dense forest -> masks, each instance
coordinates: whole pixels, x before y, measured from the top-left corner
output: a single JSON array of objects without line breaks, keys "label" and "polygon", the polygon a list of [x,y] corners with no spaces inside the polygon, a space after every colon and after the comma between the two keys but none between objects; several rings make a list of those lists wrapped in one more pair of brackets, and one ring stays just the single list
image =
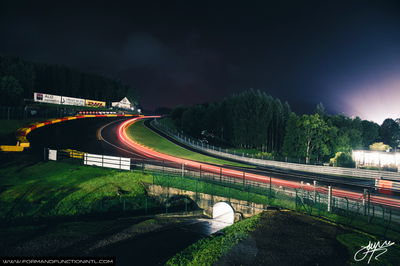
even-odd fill
[{"label": "dense forest", "polygon": [[29,62],[17,57],[0,56],[0,106],[16,106],[24,104],[23,99],[33,99],[33,92],[39,92],[74,97],[106,101],[118,101],[126,96],[133,102],[137,102],[134,90],[120,81],[108,78],[97,74],[89,73],[84,73],[68,67],[56,65],[51,65]]},{"label": "dense forest", "polygon": [[352,149],[367,149],[372,143],[380,141],[395,149],[399,146],[400,132],[399,120],[387,119],[380,125],[370,121],[347,117],[343,115],[333,115],[327,114],[323,105],[319,104],[313,114],[298,115],[293,112],[287,102],[282,103],[279,99],[274,98],[259,90],[249,90],[230,96],[220,102],[198,105],[190,107],[177,107],[170,112],[171,119],[177,128],[190,136],[203,139],[205,138],[215,144],[229,148],[250,149],[256,149],[265,154],[284,160],[301,158],[306,162],[327,162],[339,152],[348,156]]}]

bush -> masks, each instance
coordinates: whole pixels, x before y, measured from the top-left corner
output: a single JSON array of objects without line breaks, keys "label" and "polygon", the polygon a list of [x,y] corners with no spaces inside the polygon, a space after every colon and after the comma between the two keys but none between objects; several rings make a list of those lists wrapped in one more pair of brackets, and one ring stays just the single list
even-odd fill
[{"label": "bush", "polygon": [[330,159],[330,165],[340,167],[344,167],[353,168],[355,167],[355,163],[352,158],[350,154],[351,153],[343,152],[337,152],[334,157]]}]

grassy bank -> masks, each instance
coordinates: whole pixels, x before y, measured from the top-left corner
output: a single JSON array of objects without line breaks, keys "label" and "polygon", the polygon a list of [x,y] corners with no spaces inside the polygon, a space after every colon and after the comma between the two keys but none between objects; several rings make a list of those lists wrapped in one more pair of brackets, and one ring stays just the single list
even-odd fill
[{"label": "grassy bank", "polygon": [[[296,202],[295,198],[288,195],[279,190],[259,187],[244,186],[240,183],[226,183],[212,182],[195,178],[175,176],[171,176],[167,177],[162,175],[149,175],[142,178],[144,182],[157,184],[168,187],[172,187],[180,189],[221,196],[228,198],[232,198],[262,204],[269,206],[275,206],[299,211],[306,214],[323,218],[336,223],[356,228],[374,235],[384,235],[395,241],[400,241],[400,234],[398,231],[397,223],[388,224],[388,222],[376,217],[369,222],[367,216],[358,215],[344,211],[340,212],[328,212],[326,204],[313,204],[304,206],[301,202]],[[397,231],[392,230],[397,228]],[[299,195],[302,193],[298,191]]]},{"label": "grassy bank", "polygon": [[215,263],[226,253],[233,247],[248,236],[250,232],[254,230],[259,221],[260,216],[254,216],[250,218],[234,224],[221,230],[220,234],[210,236],[199,241],[193,244],[167,261],[166,265],[212,265]]},{"label": "grassy bank", "polygon": [[139,121],[128,128],[128,133],[129,137],[133,139],[139,143],[152,148],[157,151],[163,153],[182,158],[197,161],[221,165],[227,165],[247,167],[252,168],[252,166],[232,162],[208,156],[191,151],[184,148],[180,146],[175,144],[159,135],[146,127],[145,126],[143,121]]},{"label": "grassy bank", "polygon": [[156,204],[147,198],[145,189],[140,180],[143,174],[135,172],[123,172],[102,168],[83,166],[77,163],[65,162],[42,162],[21,155],[15,162],[9,163],[3,162],[0,171],[0,217],[10,219],[19,217],[44,216],[58,216],[82,214],[93,212],[100,212],[123,209],[140,209],[146,207],[151,208]]},{"label": "grassy bank", "polygon": [[392,239],[400,239],[400,234],[390,229],[386,230],[385,223],[375,218],[372,223],[368,223],[367,217],[361,216],[346,216],[327,212],[324,205],[309,206],[305,210],[292,198],[281,192],[262,188],[244,186],[240,184],[214,183],[196,178],[144,173],[137,171],[123,172],[115,170],[86,166],[67,162],[43,162],[27,163],[21,156],[20,161],[0,167],[0,217],[12,219],[18,217],[45,216],[57,216],[83,214],[97,212],[129,210],[138,210],[155,207],[158,205],[146,196],[146,192],[142,182],[150,183],[192,191],[248,201],[271,206],[277,206],[294,210],[298,210],[313,215],[322,217],[341,224],[345,224],[376,235],[388,235]]},{"label": "grassy bank", "polygon": [[25,119],[23,120],[0,120],[0,144],[8,144],[8,145],[16,143],[15,132],[20,128],[36,121],[38,120],[34,119]]},{"label": "grassy bank", "polygon": [[142,210],[147,210],[153,208],[160,208],[164,213],[163,207],[153,199],[148,197],[143,183],[149,183],[186,190],[253,202],[270,206],[276,206],[299,211],[335,222],[356,228],[374,235],[385,235],[391,240],[400,241],[400,236],[395,223],[390,224],[376,217],[369,222],[367,216],[357,215],[350,213],[331,213],[326,211],[326,205],[320,204],[303,206],[293,198],[278,190],[266,188],[244,186],[240,183],[222,183],[198,178],[167,175],[137,171],[121,171],[80,165],[78,161],[44,162],[21,155],[14,158],[6,157],[13,162],[4,161],[0,166],[0,218],[7,219],[37,217],[68,216],[84,214]]},{"label": "grassy bank", "polygon": [[[308,216],[293,212],[268,211],[236,223],[223,229],[221,233],[198,241],[168,260],[167,265],[357,265],[367,265],[368,257],[361,262],[354,261],[354,254],[364,246],[367,246],[369,242],[384,241],[384,239],[367,235]],[[380,256],[378,260],[372,259],[370,265],[397,265],[400,254],[400,245],[395,245],[388,248],[388,252]]]}]

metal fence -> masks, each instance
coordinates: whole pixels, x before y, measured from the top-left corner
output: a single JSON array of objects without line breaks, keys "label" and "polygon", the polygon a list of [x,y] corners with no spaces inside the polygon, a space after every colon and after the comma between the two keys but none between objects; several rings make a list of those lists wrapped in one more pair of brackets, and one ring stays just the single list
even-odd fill
[{"label": "metal fence", "polygon": [[336,175],[367,178],[374,179],[386,179],[400,182],[400,173],[398,172],[381,171],[347,168],[305,164],[294,163],[269,160],[262,158],[256,158],[247,156],[244,154],[238,154],[222,148],[213,146],[198,140],[193,139],[174,130],[166,126],[155,119],[150,123],[153,127],[177,141],[194,149],[213,155],[242,162],[250,163],[254,165],[279,168],[298,171],[331,175]]},{"label": "metal fence", "polygon": [[[393,232],[400,235],[400,206],[396,208],[375,203],[371,201],[371,191],[365,190],[359,198],[351,198],[335,196],[336,188],[314,184],[303,184],[297,188],[282,187],[271,182],[271,178],[265,183],[247,180],[244,173],[242,178],[235,178],[225,175],[220,171],[220,173],[205,171],[200,168],[191,168],[173,162],[131,158],[130,170],[140,171],[145,174],[150,174],[152,178],[147,182],[165,187],[172,187],[207,194],[243,200],[260,204],[264,204],[265,208],[275,206],[290,209],[325,218],[347,225],[352,226],[368,231],[390,237]],[[81,152],[70,151],[58,151],[58,159],[71,158],[82,161],[84,157]],[[122,209],[128,209],[128,202],[124,201],[119,203]],[[116,159],[115,164],[121,163]],[[165,210],[168,212],[168,205]]]}]

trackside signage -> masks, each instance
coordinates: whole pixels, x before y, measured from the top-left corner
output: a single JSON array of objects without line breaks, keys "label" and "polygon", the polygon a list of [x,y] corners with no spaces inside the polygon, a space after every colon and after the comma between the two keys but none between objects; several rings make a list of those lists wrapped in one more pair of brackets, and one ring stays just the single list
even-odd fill
[{"label": "trackside signage", "polygon": [[96,107],[106,107],[106,102],[102,101],[91,100],[78,98],[70,97],[40,93],[35,92],[34,95],[34,101],[37,102],[49,103],[63,105],[81,106]]},{"label": "trackside signage", "polygon": [[108,156],[93,154],[84,153],[84,164],[87,165],[91,165],[109,168],[121,169],[126,170],[130,170],[130,167],[131,163],[130,158]]},{"label": "trackside signage", "polygon": [[61,96],[48,94],[40,93],[36,93],[35,91],[34,96],[34,101],[37,102],[49,103],[56,104],[61,104]]},{"label": "trackside signage", "polygon": [[69,97],[62,96],[61,99],[61,104],[66,105],[81,106],[85,106],[85,99],[84,99]]},{"label": "trackside signage", "polygon": [[106,107],[106,102],[93,100],[85,100],[85,105],[89,107]]}]

